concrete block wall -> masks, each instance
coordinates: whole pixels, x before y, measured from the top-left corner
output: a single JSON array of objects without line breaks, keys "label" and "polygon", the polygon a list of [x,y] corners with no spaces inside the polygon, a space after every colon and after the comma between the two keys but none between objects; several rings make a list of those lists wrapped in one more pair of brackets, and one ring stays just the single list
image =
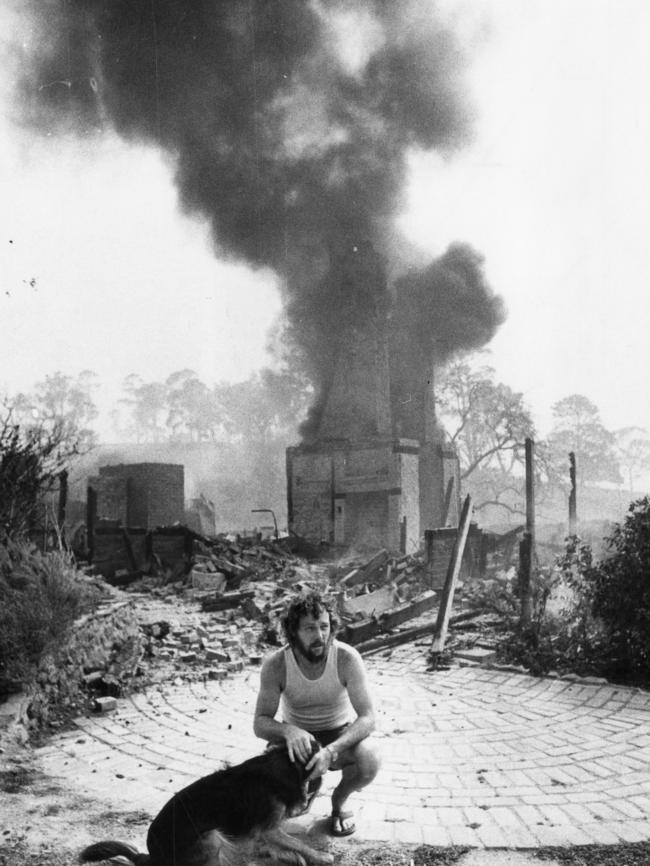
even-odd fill
[{"label": "concrete block wall", "polygon": [[[399,526],[406,518],[406,540],[404,553],[413,553],[420,548],[421,540],[420,497],[419,454],[409,453],[396,453],[395,458],[399,462],[401,494],[399,498],[399,512],[395,523]],[[396,549],[393,542],[391,548]]]},{"label": "concrete block wall", "polygon": [[420,538],[418,443],[411,440],[374,439],[351,442],[322,443],[319,447],[287,449],[287,470],[290,529],[314,543],[333,543],[364,549],[387,547],[396,552],[402,551],[402,525],[406,519],[406,535],[404,552],[410,553],[418,549]]},{"label": "concrete block wall", "polygon": [[[115,528],[101,527],[96,529],[93,538],[94,545],[92,563],[96,571],[111,580],[117,572],[123,570],[132,573],[134,564],[136,570],[145,569],[150,563],[151,557],[155,556],[160,566],[175,571],[182,569],[189,560],[192,550],[192,535],[183,527],[167,527],[154,530],[147,530],[140,528]],[[129,553],[129,544],[133,555],[133,562]]]},{"label": "concrete block wall", "polygon": [[389,497],[385,491],[372,491],[374,492],[347,493],[345,499],[345,544],[359,551],[376,549],[384,546],[389,528],[388,524],[389,512],[388,501]]},{"label": "concrete block wall", "polygon": [[128,497],[128,486],[125,478],[120,474],[113,475],[104,473],[100,470],[100,475],[89,479],[89,484],[97,493],[97,516],[101,519],[107,519],[119,522],[122,526],[127,526],[129,518]]},{"label": "concrete block wall", "polygon": [[289,449],[288,462],[291,468],[288,482],[290,486],[289,495],[290,499],[289,514],[291,530],[315,543],[324,542],[328,543],[334,541],[334,525],[332,517],[333,492],[332,485],[333,464],[331,454],[314,451],[301,452],[297,449]]},{"label": "concrete block wall", "polygon": [[355,439],[367,436],[390,435],[392,426],[390,405],[388,357],[382,323],[373,320],[363,329],[349,328],[342,338],[342,346],[319,427],[319,438],[340,437]]},{"label": "concrete block wall", "polygon": [[191,537],[183,527],[175,528],[169,527],[151,533],[151,549],[153,554],[157,556],[163,566],[169,568],[178,567],[184,560],[189,558],[192,546]]},{"label": "concrete block wall", "polygon": [[353,492],[358,493],[398,487],[400,483],[400,471],[399,462],[393,453],[392,441],[378,442],[366,445],[360,444],[353,445],[346,454],[344,475],[341,481],[346,492]]},{"label": "concrete block wall", "polygon": [[[93,564],[98,572],[106,576],[113,576],[115,572],[124,569],[132,572],[132,564],[123,529],[97,528],[94,533],[93,546]],[[147,560],[148,555],[147,546],[147,534],[145,529],[136,528],[128,530],[128,538],[137,568],[143,568]]]},{"label": "concrete block wall", "polygon": [[[434,530],[432,549],[432,561],[427,568],[431,582],[431,587],[435,589],[443,589],[457,534],[457,528],[449,527]],[[460,579],[464,580],[477,573],[479,568],[483,533],[476,524],[471,524],[467,539],[460,572]]]},{"label": "concrete block wall", "polygon": [[151,528],[184,522],[185,512],[184,489],[184,467],[179,464],[153,463],[121,464],[100,467],[99,476],[89,479],[89,484],[97,491],[97,517],[120,521],[123,526]]}]

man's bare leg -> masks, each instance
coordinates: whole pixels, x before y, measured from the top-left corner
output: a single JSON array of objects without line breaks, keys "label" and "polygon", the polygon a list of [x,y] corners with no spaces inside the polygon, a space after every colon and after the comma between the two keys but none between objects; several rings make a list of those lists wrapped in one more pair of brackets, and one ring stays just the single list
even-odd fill
[{"label": "man's bare leg", "polygon": [[341,756],[344,762],[341,767],[342,777],[332,794],[332,810],[331,827],[333,835],[343,836],[351,834],[355,829],[352,813],[344,811],[349,795],[366,787],[376,776],[380,766],[380,761],[377,752],[365,739]]}]

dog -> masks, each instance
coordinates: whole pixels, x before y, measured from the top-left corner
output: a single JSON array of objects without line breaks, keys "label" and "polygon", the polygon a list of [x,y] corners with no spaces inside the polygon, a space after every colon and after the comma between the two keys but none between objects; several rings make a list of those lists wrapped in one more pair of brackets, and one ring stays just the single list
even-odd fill
[{"label": "dog", "polygon": [[266,751],[239,764],[215,772],[197,780],[177,793],[166,803],[150,825],[147,836],[148,854],[140,853],[130,845],[115,841],[102,841],[86,847],[78,858],[84,863],[119,858],[136,866],[233,866],[245,862],[255,853],[270,857],[277,862],[303,866],[308,862],[318,866],[329,866],[334,860],[330,854],[317,851],[281,829],[282,820],[305,812],[320,787],[320,778],[308,783],[303,765],[291,761],[285,746],[269,746]]}]

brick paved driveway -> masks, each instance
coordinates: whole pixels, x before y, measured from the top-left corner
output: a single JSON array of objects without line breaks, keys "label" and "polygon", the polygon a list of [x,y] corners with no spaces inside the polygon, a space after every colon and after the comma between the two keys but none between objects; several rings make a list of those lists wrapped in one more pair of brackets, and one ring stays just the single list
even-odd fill
[{"label": "brick paved driveway", "polygon": [[[359,839],[443,845],[460,844],[488,848],[642,841],[650,838],[650,693],[615,686],[543,679],[478,667],[452,667],[449,671],[425,672],[425,649],[410,645],[366,659],[379,713],[378,741],[383,753],[383,768],[372,786],[354,797]],[[143,809],[153,814],[175,789],[227,762],[240,761],[262,747],[250,729],[260,668],[252,668],[221,682],[170,684],[120,701],[117,713],[77,721],[77,729],[56,737],[37,753],[46,773],[79,779],[79,790],[111,797],[124,808]],[[295,820],[296,829],[319,829],[328,811],[328,796],[337,775],[332,773],[308,816]]]}]

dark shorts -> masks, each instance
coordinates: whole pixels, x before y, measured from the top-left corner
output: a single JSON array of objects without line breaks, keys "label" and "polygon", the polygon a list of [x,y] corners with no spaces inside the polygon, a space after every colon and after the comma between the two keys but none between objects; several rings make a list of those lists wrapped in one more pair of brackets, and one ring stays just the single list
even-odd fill
[{"label": "dark shorts", "polygon": [[334,742],[349,725],[349,723],[334,729],[319,731],[311,731],[309,732],[317,741],[322,748],[323,748]]}]

